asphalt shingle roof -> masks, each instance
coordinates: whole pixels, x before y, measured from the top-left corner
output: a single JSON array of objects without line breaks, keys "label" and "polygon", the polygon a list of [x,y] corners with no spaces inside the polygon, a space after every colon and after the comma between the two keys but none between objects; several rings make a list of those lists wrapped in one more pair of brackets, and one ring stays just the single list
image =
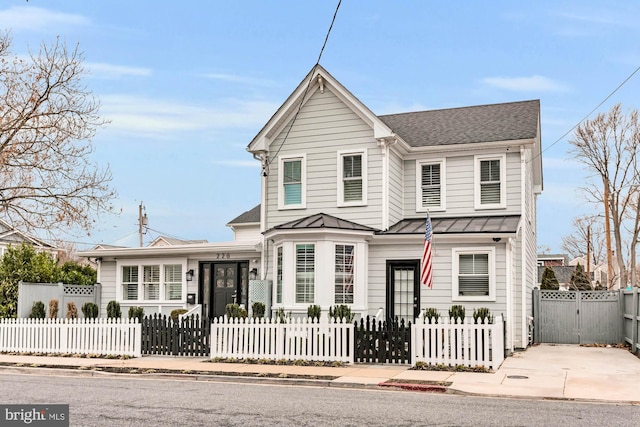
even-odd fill
[{"label": "asphalt shingle roof", "polygon": [[246,211],[235,218],[228,223],[229,224],[255,223],[260,223],[260,204],[250,210]]},{"label": "asphalt shingle roof", "polygon": [[538,133],[538,122],[540,106],[540,100],[525,101],[437,110],[404,113],[378,116],[382,121],[411,146],[418,147],[486,142],[515,140],[535,138]]}]

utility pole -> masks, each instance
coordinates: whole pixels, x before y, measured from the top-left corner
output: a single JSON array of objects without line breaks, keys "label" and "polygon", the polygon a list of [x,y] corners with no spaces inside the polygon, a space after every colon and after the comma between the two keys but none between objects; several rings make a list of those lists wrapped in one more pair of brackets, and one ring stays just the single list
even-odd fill
[{"label": "utility pole", "polygon": [[610,231],[609,210],[609,201],[610,197],[609,190],[609,181],[607,177],[604,180],[604,203],[605,225],[606,250],[607,252],[607,290],[610,290],[612,288],[613,278],[613,267]]},{"label": "utility pole", "polygon": [[148,219],[145,211],[144,216],[143,214],[143,210],[144,208],[141,201],[139,208],[139,246],[143,248],[143,233],[144,235],[143,228],[148,225]]}]

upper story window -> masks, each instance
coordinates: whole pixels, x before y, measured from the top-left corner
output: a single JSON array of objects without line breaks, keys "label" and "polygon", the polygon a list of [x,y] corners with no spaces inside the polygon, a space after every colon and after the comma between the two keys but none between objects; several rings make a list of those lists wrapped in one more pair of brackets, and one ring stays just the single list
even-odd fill
[{"label": "upper story window", "polygon": [[298,208],[304,208],[306,203],[306,185],[305,181],[306,173],[306,158],[303,154],[299,156],[286,156],[280,157],[279,178],[279,209]]},{"label": "upper story window", "polygon": [[338,153],[338,206],[344,206],[365,205],[367,202],[367,182],[366,163],[367,165],[366,151],[352,152],[342,151]]},{"label": "upper story window", "polygon": [[505,194],[506,180],[506,155],[486,157],[488,156],[476,157],[476,162],[475,209],[481,209],[502,208],[506,207],[506,198]]},{"label": "upper story window", "polygon": [[494,248],[487,248],[459,249],[453,248],[453,300],[495,300],[495,287]]},{"label": "upper story window", "polygon": [[416,185],[416,211],[420,212],[441,210],[445,210],[445,159],[436,161],[418,161],[416,173],[417,180]]}]

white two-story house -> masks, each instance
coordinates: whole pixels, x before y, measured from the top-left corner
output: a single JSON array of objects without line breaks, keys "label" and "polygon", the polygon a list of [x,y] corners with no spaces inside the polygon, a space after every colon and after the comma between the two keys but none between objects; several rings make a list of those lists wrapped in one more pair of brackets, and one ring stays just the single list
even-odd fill
[{"label": "white two-story house", "polygon": [[[527,319],[531,314],[532,289],[537,281],[536,246],[536,196],[543,190],[540,131],[540,105],[538,100],[377,116],[319,64],[309,73],[246,148],[261,165],[262,194],[260,204],[229,223],[236,235],[234,242],[167,246],[154,248],[106,249],[83,252],[84,256],[100,258],[102,289],[113,289],[111,297],[142,305],[161,311],[174,306],[199,304],[204,315],[220,315],[229,301],[248,303],[246,277],[250,273],[271,287],[271,309],[305,315],[310,304],[320,305],[324,311],[337,304],[346,304],[361,317],[382,312],[385,317],[414,318],[431,306],[445,316],[452,305],[464,305],[469,316],[478,307],[488,307],[494,315],[504,315],[507,331],[506,348],[524,348],[527,344]],[[163,258],[170,265],[180,265],[180,299],[148,302],[144,297],[151,265],[158,274],[157,283],[164,287]],[[432,223],[433,283],[431,289],[419,283],[419,279],[427,216]]]}]

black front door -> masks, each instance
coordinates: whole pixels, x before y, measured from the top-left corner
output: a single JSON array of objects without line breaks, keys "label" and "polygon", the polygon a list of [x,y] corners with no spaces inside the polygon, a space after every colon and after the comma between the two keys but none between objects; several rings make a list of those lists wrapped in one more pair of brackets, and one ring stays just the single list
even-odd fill
[{"label": "black front door", "polygon": [[398,318],[413,322],[418,315],[420,311],[419,260],[406,260],[398,261],[395,260],[391,261],[387,261],[387,286],[386,309],[388,318]]},{"label": "black front door", "polygon": [[242,261],[240,262],[204,262],[200,263],[200,281],[199,286],[204,315],[211,317],[217,317],[224,316],[226,312],[226,306],[233,303],[242,304],[246,307],[247,297],[248,271],[248,262]]}]

